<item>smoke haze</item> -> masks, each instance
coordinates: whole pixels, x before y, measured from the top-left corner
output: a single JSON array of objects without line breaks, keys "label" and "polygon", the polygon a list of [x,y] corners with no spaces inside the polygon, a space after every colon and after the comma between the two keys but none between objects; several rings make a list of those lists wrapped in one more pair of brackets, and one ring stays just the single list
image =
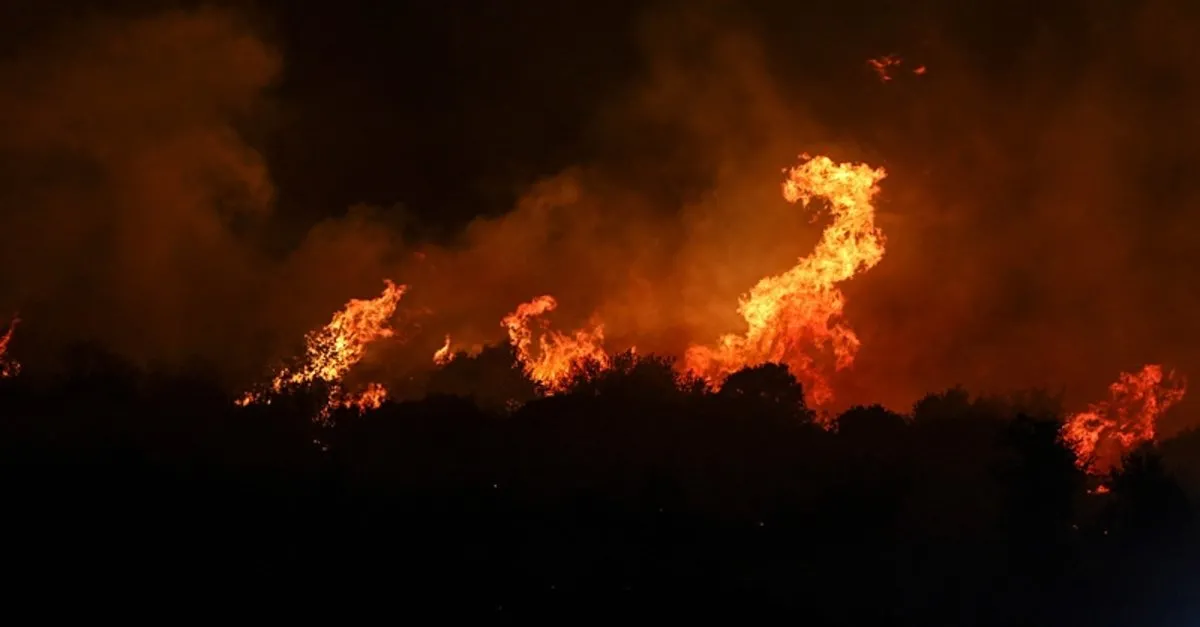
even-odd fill
[{"label": "smoke haze", "polygon": [[[374,356],[425,366],[447,332],[460,347],[502,341],[499,320],[519,303],[548,292],[560,302],[552,323],[565,331],[596,316],[605,323],[610,348],[673,353],[743,329],[736,299],[763,276],[783,271],[812,249],[825,222],[780,197],[781,170],[806,151],[888,168],[877,210],[888,249],[880,265],[845,284],[848,320],[863,342],[856,362],[834,382],[841,403],[880,401],[903,409],[923,393],[959,383],[979,392],[1037,386],[1065,389],[1073,404],[1100,397],[1115,373],[1155,361],[1197,374],[1196,220],[1200,79],[1193,34],[1200,20],[1189,4],[1162,0],[1131,7],[1119,2],[1063,3],[1035,28],[986,3],[970,16],[933,2],[851,18],[773,5],[736,10],[721,2],[669,4],[641,11],[629,27],[639,64],[618,90],[597,94],[573,158],[542,174],[507,212],[484,206],[462,231],[435,240],[406,225],[411,211],[436,216],[438,208],[353,207],[317,222],[283,255],[266,245],[286,214],[257,138],[270,124],[275,85],[288,73],[288,58],[233,11],[203,10],[95,20],[59,31],[0,63],[0,233],[0,305],[24,314],[15,345],[31,367],[73,341],[92,341],[142,363],[215,363],[230,381],[249,380],[349,298],[378,295],[385,277],[411,286],[398,316],[396,345]],[[865,61],[894,51],[905,60],[894,80],[882,83]],[[1005,27],[1011,38],[998,44],[982,33]]]}]

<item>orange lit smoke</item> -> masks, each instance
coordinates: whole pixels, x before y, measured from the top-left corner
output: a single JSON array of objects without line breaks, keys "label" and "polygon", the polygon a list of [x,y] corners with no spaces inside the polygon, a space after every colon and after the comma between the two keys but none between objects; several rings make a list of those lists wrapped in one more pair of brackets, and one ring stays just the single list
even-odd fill
[{"label": "orange lit smoke", "polygon": [[[545,393],[550,394],[564,390],[577,366],[589,361],[597,362],[601,367],[607,367],[610,360],[602,345],[604,337],[602,324],[594,322],[587,328],[581,329],[570,335],[547,329],[548,323],[541,317],[557,307],[555,299],[547,294],[517,306],[516,310],[502,320],[502,326],[506,328],[511,344],[515,349],[517,361],[529,378],[538,384]],[[536,351],[534,349],[534,333],[529,324],[536,319],[543,330],[538,338]]]},{"label": "orange lit smoke", "polygon": [[[369,300],[352,299],[322,328],[306,335],[306,355],[297,367],[283,367],[273,379],[269,387],[269,392],[280,393],[286,389],[320,381],[328,384],[329,396],[318,417],[323,420],[337,407],[353,407],[362,410],[378,407],[386,397],[388,391],[381,384],[371,383],[361,392],[351,392],[343,389],[342,380],[352,367],[362,359],[368,345],[377,340],[393,336],[393,332],[388,323],[407,288],[385,279],[385,289],[379,297]],[[237,402],[242,406],[254,402],[270,402],[263,392],[250,392]]]},{"label": "orange lit smoke", "polygon": [[15,376],[19,373],[21,368],[20,364],[8,354],[8,348],[13,336],[16,327],[20,321],[19,317],[14,316],[10,322],[6,332],[0,338],[0,378],[5,378]]},{"label": "orange lit smoke", "polygon": [[454,354],[451,350],[451,336],[446,334],[444,344],[433,355],[433,362],[437,365],[441,366],[450,363],[454,358]]},{"label": "orange lit smoke", "polygon": [[1068,417],[1062,429],[1062,438],[1075,452],[1078,466],[1093,474],[1103,474],[1120,465],[1122,456],[1142,443],[1155,439],[1157,420],[1165,411],[1184,397],[1186,390],[1186,381],[1172,372],[1165,374],[1160,365],[1147,365],[1138,373],[1121,373],[1117,381],[1109,386],[1110,399],[1089,405],[1087,410]]},{"label": "orange lit smoke", "polygon": [[805,385],[806,396],[815,406],[827,405],[833,398],[828,369],[813,358],[816,351],[832,352],[836,371],[852,364],[861,342],[842,318],[845,297],[837,285],[878,264],[884,253],[884,235],[875,225],[872,201],[886,172],[864,164],[836,163],[824,156],[812,158],[802,154],[803,164],[788,170],[782,193],[788,202],[801,202],[806,208],[815,197],[827,199],[833,220],[825,229],[815,249],[785,273],[764,278],[740,299],[738,310],[749,327],[743,335],[728,334],[720,338],[715,347],[693,346],[685,354],[685,366],[717,386],[730,374],[742,368],[769,362],[783,363]]}]

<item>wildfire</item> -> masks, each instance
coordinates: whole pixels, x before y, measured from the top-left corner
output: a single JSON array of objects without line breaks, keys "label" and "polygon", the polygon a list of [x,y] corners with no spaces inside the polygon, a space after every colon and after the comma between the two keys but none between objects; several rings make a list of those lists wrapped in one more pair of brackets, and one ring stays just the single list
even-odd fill
[{"label": "wildfire", "polygon": [[388,395],[388,389],[382,384],[374,382],[367,384],[361,392],[355,393],[344,393],[333,400],[332,404],[328,406],[322,415],[327,417],[328,411],[335,407],[341,407],[357,409],[360,413],[381,407]]},{"label": "wildfire", "polygon": [[[882,82],[890,82],[893,78],[893,72],[903,64],[903,59],[899,56],[895,54],[891,54],[878,58],[870,59],[866,62],[876,73]],[[920,76],[926,74],[927,70],[926,66],[920,65],[911,70],[914,75]]]},{"label": "wildfire", "polygon": [[887,82],[892,80],[891,71],[902,63],[902,59],[897,55],[891,54],[875,59],[869,59],[868,64],[878,75],[881,81]]},{"label": "wildfire", "polygon": [[737,369],[768,362],[784,363],[805,386],[807,398],[816,406],[827,404],[833,397],[826,368],[818,364],[811,352],[827,349],[833,354],[837,371],[852,364],[861,342],[842,318],[845,297],[837,285],[878,264],[884,253],[884,234],[875,226],[872,200],[886,171],[863,164],[834,163],[829,157],[801,155],[802,165],[789,169],[782,192],[787,202],[801,202],[806,208],[814,197],[826,198],[833,218],[815,249],[784,274],[764,278],[740,299],[738,310],[749,326],[744,335],[728,334],[720,338],[716,347],[692,346],[685,355],[685,366],[717,385]]},{"label": "wildfire", "polygon": [[533,350],[533,332],[530,328],[531,319],[539,318],[557,307],[557,302],[552,296],[544,295],[518,306],[516,310],[502,320],[502,326],[507,330],[510,342],[516,351],[517,361],[528,376],[550,394],[562,391],[568,383],[573,367],[591,359],[606,368],[609,363],[609,356],[602,346],[604,337],[602,324],[594,322],[587,328],[577,330],[571,335],[546,329],[548,323],[543,319],[538,320],[543,332],[538,339],[537,351]]},{"label": "wildfire", "polygon": [[[371,383],[362,392],[349,392],[342,387],[342,380],[349,370],[363,358],[368,344],[380,339],[390,337],[395,333],[387,324],[407,288],[385,279],[385,289],[379,297],[369,300],[351,299],[325,326],[306,335],[306,353],[297,367],[283,367],[273,379],[269,387],[271,392],[279,393],[287,388],[319,381],[328,384],[329,397],[318,417],[324,420],[335,407],[356,407],[362,410],[379,406],[386,397],[387,391],[383,384]],[[237,402],[242,405],[260,401],[270,402],[262,392],[250,392]]]},{"label": "wildfire", "polygon": [[1157,420],[1165,411],[1184,397],[1186,390],[1186,381],[1172,372],[1164,373],[1161,365],[1146,365],[1138,373],[1121,373],[1117,381],[1109,386],[1110,399],[1089,405],[1087,410],[1068,417],[1062,429],[1062,436],[1075,452],[1078,466],[1093,474],[1103,474],[1120,465],[1122,455],[1142,443],[1155,439]]},{"label": "wildfire", "polygon": [[433,362],[437,365],[441,366],[453,361],[455,355],[451,350],[451,336],[447,333],[443,346],[433,353]]},{"label": "wildfire", "polygon": [[11,357],[8,353],[8,348],[13,336],[16,327],[20,321],[19,317],[14,316],[9,324],[8,328],[4,334],[0,337],[0,378],[6,378],[18,375],[21,368],[21,364]]}]

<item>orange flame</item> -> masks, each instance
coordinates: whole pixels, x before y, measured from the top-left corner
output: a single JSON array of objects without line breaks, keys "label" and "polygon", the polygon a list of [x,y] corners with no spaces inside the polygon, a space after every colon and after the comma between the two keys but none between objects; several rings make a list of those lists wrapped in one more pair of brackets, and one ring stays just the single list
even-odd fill
[{"label": "orange flame", "polygon": [[1078,466],[1093,474],[1103,474],[1120,465],[1122,455],[1142,444],[1155,438],[1157,420],[1165,411],[1183,398],[1186,391],[1186,381],[1172,372],[1164,373],[1161,365],[1146,365],[1138,373],[1121,373],[1117,381],[1110,385],[1110,399],[1089,405],[1087,410],[1068,417],[1062,429],[1062,437],[1075,453]]},{"label": "orange flame", "polygon": [[[538,349],[535,356],[533,349],[533,333],[529,326],[532,319],[539,317],[557,308],[557,302],[552,296],[544,295],[518,306],[516,310],[502,320],[502,326],[506,328],[512,345],[516,351],[516,359],[530,379],[538,383],[547,394],[563,391],[569,382],[573,369],[588,360],[594,361],[607,368],[610,358],[602,346],[604,337],[602,324],[594,321],[589,328],[577,330],[572,336],[557,331],[545,330],[538,339]],[[543,319],[540,324],[544,330],[548,325]]]},{"label": "orange flame", "polygon": [[[394,314],[398,303],[407,288],[385,279],[385,289],[379,297],[369,300],[351,299],[323,328],[306,334],[306,354],[299,367],[283,367],[272,380],[269,390],[278,393],[289,387],[320,381],[329,384],[329,399],[318,417],[324,420],[335,407],[357,407],[361,410],[379,405],[386,396],[386,388],[380,384],[370,384],[362,393],[350,393],[343,390],[341,381],[349,370],[363,358],[368,344],[380,339],[391,337],[395,332],[386,324]],[[263,393],[249,392],[237,402],[243,406],[256,401],[270,402]]]},{"label": "orange flame", "polygon": [[[897,54],[891,54],[875,59],[870,59],[866,62],[878,75],[881,81],[885,82],[892,81],[891,70],[902,64],[902,60]],[[923,73],[923,66],[920,72],[916,72],[919,74]]]},{"label": "orange flame", "polygon": [[433,362],[437,365],[442,366],[452,361],[455,356],[453,352],[451,352],[451,336],[447,333],[443,346],[436,351],[433,356]]},{"label": "orange flame", "polygon": [[20,373],[21,367],[20,363],[7,354],[8,348],[13,336],[16,327],[20,321],[19,317],[14,315],[5,333],[0,338],[0,378],[6,378],[15,376]]},{"label": "orange flame", "polygon": [[[903,59],[898,55],[894,54],[890,54],[876,59],[869,59],[867,63],[876,73],[882,82],[888,82],[893,80],[893,71],[904,63]],[[910,70],[914,75],[921,76],[927,74],[927,67],[924,65],[920,65]]]},{"label": "orange flame", "polygon": [[716,347],[692,346],[685,355],[684,366],[717,385],[736,369],[768,362],[784,363],[805,386],[808,399],[816,406],[827,404],[833,397],[827,374],[816,362],[809,349],[830,349],[834,356],[837,371],[852,364],[861,341],[842,319],[845,298],[837,285],[878,264],[884,253],[884,235],[875,225],[872,201],[886,172],[863,164],[835,163],[827,157],[802,155],[802,164],[788,170],[782,193],[788,202],[801,202],[806,208],[815,196],[827,199],[833,220],[825,229],[815,249],[784,274],[764,278],[740,299],[738,310],[749,326],[744,335],[728,334],[720,338]]},{"label": "orange flame", "polygon": [[336,407],[356,409],[361,413],[378,408],[387,400],[388,390],[382,383],[371,382],[359,393],[348,393],[344,392],[338,397],[332,397],[330,404],[322,411],[322,416],[327,418],[330,411]]}]

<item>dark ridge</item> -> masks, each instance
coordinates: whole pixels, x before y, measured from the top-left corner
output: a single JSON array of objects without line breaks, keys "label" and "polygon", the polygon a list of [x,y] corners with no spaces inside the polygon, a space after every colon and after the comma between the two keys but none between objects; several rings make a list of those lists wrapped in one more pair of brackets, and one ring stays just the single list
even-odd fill
[{"label": "dark ridge", "polygon": [[[814,424],[800,386],[782,367],[763,366],[738,373],[719,393],[678,377],[667,359],[623,355],[611,371],[582,370],[570,393],[539,399],[510,363],[487,351],[430,376],[431,394],[360,415],[341,411],[325,427],[311,422],[320,391],[300,391],[244,408],[196,373],[147,373],[94,355],[51,380],[24,376],[0,381],[0,488],[5,496],[5,568],[14,576],[9,598],[31,601],[13,590],[193,599],[208,608],[237,609],[247,598],[265,602],[269,591],[284,591],[280,612],[312,607],[379,609],[398,617],[477,616],[574,619],[604,615],[785,617],[809,625],[1169,625],[1196,618],[1200,536],[1195,517],[1200,439],[1196,431],[1132,453],[1101,496],[1058,438],[1059,417],[1029,411],[1028,397],[974,399],[960,390],[931,395],[906,416],[877,407],[853,407],[829,430]],[[527,403],[501,403],[506,393]]]}]

